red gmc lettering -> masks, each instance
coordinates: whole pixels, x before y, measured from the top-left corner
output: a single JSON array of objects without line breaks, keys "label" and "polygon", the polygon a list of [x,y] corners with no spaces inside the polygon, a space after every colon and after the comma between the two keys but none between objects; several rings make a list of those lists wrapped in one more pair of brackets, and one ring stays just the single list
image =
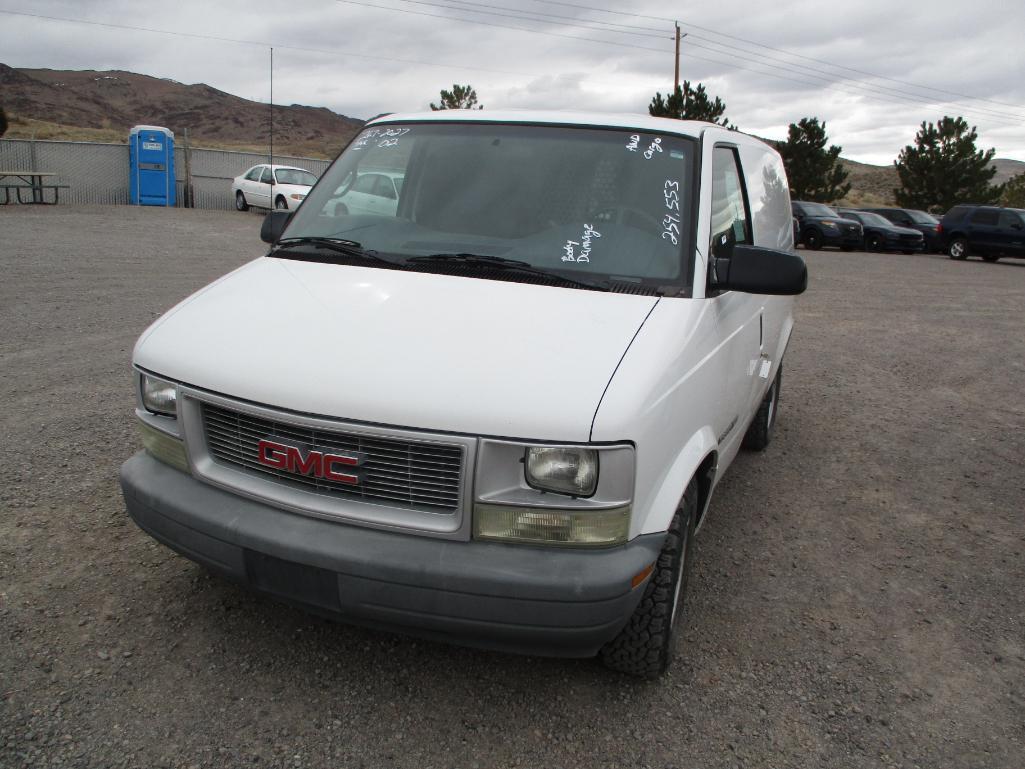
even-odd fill
[{"label": "red gmc lettering", "polygon": [[325,455],[323,462],[323,479],[350,484],[359,484],[359,479],[358,475],[342,472],[337,472],[332,469],[335,464],[350,466],[355,466],[358,462],[357,458],[334,455]]},{"label": "red gmc lettering", "polygon": [[357,456],[326,454],[311,449],[304,458],[299,448],[264,439],[258,442],[258,460],[260,464],[277,469],[304,475],[310,475],[332,481],[355,485],[360,483],[359,474],[337,471],[335,466],[352,467],[358,466],[360,462]]},{"label": "red gmc lettering", "polygon": [[281,444],[265,440],[260,440],[258,446],[258,460],[261,464],[280,469],[286,469],[287,464],[286,453],[286,447]]}]

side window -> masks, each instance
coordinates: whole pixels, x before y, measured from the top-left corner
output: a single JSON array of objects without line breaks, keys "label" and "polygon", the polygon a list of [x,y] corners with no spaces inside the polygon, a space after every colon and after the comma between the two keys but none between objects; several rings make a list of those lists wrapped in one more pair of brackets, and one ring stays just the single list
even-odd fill
[{"label": "side window", "polygon": [[1005,210],[1000,213],[1000,217],[999,224],[1001,228],[1010,229],[1022,229],[1023,225],[1022,217],[1014,212]]},{"label": "side window", "polygon": [[985,225],[997,225],[999,217],[997,210],[977,209],[972,215],[970,220],[972,224]]},{"label": "side window", "polygon": [[383,198],[394,200],[396,197],[395,190],[390,178],[386,176],[381,175],[377,177],[373,195],[374,194]]},{"label": "side window", "polygon": [[368,194],[376,194],[375,191],[376,181],[379,175],[375,174],[366,174],[359,177],[352,188],[354,192],[358,192]]},{"label": "side window", "polygon": [[750,222],[743,184],[736,153],[733,149],[725,147],[716,147],[713,152],[710,230],[709,254],[722,257],[728,256],[734,244],[748,244],[752,242]]},{"label": "side window", "polygon": [[251,169],[250,169],[245,178],[251,181],[258,181],[262,170],[262,166],[257,166]]},{"label": "side window", "polygon": [[268,184],[273,184],[273,178],[271,169],[268,167],[264,167],[261,178],[261,183]]}]

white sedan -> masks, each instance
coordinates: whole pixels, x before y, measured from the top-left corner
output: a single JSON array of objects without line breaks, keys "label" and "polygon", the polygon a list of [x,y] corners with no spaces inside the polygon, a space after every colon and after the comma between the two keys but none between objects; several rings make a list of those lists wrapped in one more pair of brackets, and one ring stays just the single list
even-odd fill
[{"label": "white sedan", "polygon": [[262,164],[254,166],[241,175],[233,179],[232,190],[237,210],[246,211],[251,206],[263,208],[295,209],[306,196],[310,189],[317,182],[317,177],[309,171],[301,168],[277,165]]}]

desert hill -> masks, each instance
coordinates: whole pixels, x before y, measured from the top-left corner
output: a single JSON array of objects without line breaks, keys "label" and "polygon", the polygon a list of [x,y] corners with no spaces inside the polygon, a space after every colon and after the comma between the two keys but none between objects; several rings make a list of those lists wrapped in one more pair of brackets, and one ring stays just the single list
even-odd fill
[{"label": "desert hill", "polygon": [[[186,127],[194,146],[240,149],[266,149],[269,126],[269,105],[244,99],[203,84],[191,85],[124,71],[73,71],[42,69],[16,69],[0,63],[0,97],[11,124],[7,138],[44,138],[126,142],[128,129],[137,124],[163,125],[173,130],[180,141]],[[333,157],[364,122],[326,109],[296,105],[274,105],[275,150],[281,154]]]}]

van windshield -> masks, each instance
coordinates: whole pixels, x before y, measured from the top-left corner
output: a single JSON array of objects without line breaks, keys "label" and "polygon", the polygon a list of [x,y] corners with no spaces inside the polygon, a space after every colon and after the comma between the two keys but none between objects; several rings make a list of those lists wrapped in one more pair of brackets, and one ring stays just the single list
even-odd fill
[{"label": "van windshield", "polygon": [[544,270],[574,276],[676,285],[686,281],[685,246],[692,243],[693,177],[697,142],[684,137],[626,130],[458,122],[387,124],[365,129],[328,170],[295,215],[284,234],[285,238],[335,238],[356,241],[364,248],[401,260],[439,254],[471,254],[519,261]]}]

